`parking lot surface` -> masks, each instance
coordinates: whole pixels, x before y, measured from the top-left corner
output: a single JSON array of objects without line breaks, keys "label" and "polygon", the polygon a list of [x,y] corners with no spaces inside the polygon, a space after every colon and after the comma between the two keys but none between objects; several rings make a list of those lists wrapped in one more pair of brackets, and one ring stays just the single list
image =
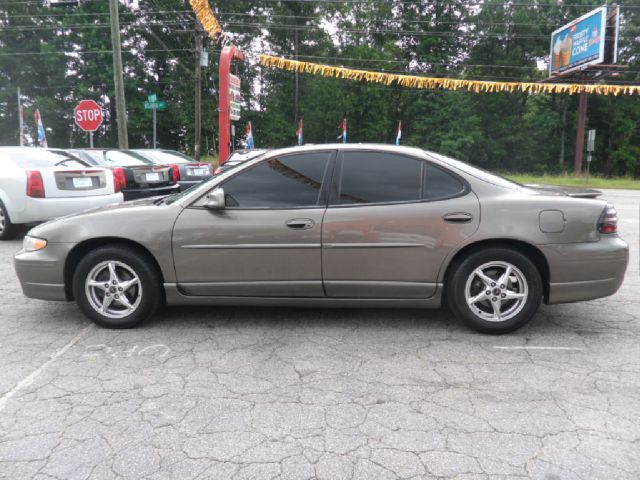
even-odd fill
[{"label": "parking lot surface", "polygon": [[446,311],[228,308],[169,308],[138,330],[106,331],[90,324],[74,305],[24,299],[11,263],[20,241],[0,243],[0,369],[0,479],[19,479],[327,479],[444,478],[473,479],[530,478],[550,480],[640,479],[640,291],[638,245],[640,191],[610,191],[603,196],[617,205],[621,235],[632,246],[626,282],[614,297],[584,303],[542,307],[530,325],[512,334],[497,337],[471,333]]}]

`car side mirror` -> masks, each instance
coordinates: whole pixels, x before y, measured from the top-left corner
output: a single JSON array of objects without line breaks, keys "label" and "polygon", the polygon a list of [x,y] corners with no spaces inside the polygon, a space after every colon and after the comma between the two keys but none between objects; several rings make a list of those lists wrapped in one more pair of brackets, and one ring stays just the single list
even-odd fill
[{"label": "car side mirror", "polygon": [[219,210],[224,209],[226,205],[224,189],[220,188],[216,188],[206,195],[206,202],[204,203],[204,207],[210,210]]}]

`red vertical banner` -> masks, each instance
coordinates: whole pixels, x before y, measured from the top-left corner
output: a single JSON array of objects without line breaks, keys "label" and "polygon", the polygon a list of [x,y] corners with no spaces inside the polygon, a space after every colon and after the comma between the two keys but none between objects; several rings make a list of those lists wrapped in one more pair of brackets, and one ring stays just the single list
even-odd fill
[{"label": "red vertical banner", "polygon": [[228,159],[230,150],[231,108],[231,64],[233,60],[243,60],[244,56],[243,52],[235,46],[228,46],[223,48],[220,58],[219,69],[219,152],[220,154],[219,163],[222,164]]}]

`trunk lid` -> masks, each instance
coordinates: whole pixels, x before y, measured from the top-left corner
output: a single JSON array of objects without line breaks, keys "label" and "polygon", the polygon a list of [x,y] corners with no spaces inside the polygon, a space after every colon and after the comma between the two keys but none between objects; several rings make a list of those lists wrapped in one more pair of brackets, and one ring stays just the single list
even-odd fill
[{"label": "trunk lid", "polygon": [[111,171],[106,169],[93,167],[81,168],[59,165],[54,167],[37,169],[41,175],[45,193],[44,198],[65,198],[113,194],[114,190],[113,175]]},{"label": "trunk lid", "polygon": [[170,171],[172,167],[166,166],[133,166],[128,167],[133,177],[133,181],[136,185],[144,188],[146,186],[152,187],[176,184]]}]

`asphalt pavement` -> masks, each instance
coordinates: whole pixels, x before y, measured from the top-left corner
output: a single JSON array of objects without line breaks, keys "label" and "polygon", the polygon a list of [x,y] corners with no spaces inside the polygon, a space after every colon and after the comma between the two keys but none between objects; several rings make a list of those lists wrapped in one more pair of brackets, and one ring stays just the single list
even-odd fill
[{"label": "asphalt pavement", "polygon": [[271,479],[365,479],[412,478],[588,480],[640,479],[640,283],[638,263],[640,191],[609,190],[603,195],[619,209],[621,235],[631,246],[631,259],[625,282],[616,296],[584,303],[543,307],[527,327],[506,336],[481,335],[467,330],[446,311],[229,308],[168,308],[154,320],[135,330],[111,331],[92,326],[74,305],[23,298],[11,261],[20,241],[2,242],[0,251],[0,479]]}]

